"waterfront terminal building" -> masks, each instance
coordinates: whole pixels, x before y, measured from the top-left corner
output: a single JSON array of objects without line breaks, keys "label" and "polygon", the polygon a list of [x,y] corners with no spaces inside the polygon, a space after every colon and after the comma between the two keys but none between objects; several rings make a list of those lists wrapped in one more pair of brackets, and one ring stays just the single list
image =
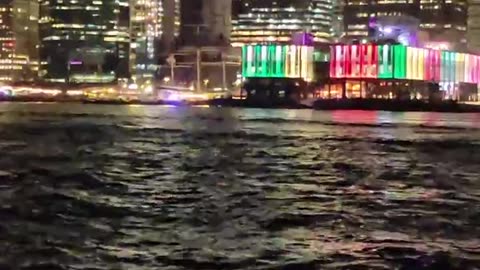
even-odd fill
[{"label": "waterfront terminal building", "polygon": [[399,44],[335,44],[324,48],[302,45],[247,45],[242,48],[242,75],[244,79],[244,91],[246,98],[265,99],[291,99],[296,100],[308,98],[338,99],[345,98],[392,99],[431,99],[433,95],[437,98],[461,101],[479,101],[480,67],[480,56],[466,53],[408,46]]}]

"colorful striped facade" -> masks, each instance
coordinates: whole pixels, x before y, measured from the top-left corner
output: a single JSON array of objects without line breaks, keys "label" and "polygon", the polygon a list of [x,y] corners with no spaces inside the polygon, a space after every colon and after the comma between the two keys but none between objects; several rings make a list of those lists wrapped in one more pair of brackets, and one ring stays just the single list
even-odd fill
[{"label": "colorful striped facade", "polygon": [[431,49],[410,47],[402,45],[386,45],[367,44],[363,45],[335,45],[331,46],[330,64],[330,78],[359,79],[386,79],[413,80],[444,83],[463,83],[480,84],[480,56],[456,52],[435,50]]},{"label": "colorful striped facade", "polygon": [[253,77],[278,78],[301,78],[307,81],[313,80],[314,74],[313,64],[314,58],[314,48],[310,46],[282,45],[250,45],[242,47],[242,75],[244,78]]}]

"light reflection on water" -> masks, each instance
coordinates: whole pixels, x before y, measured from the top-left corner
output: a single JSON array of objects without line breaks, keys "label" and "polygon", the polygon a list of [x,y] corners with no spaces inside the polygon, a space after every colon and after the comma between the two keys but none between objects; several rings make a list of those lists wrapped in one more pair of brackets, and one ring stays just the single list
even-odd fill
[{"label": "light reflection on water", "polygon": [[0,269],[16,269],[20,266],[31,269],[383,269],[475,269],[480,263],[480,185],[479,181],[480,147],[479,114],[402,113],[350,111],[321,112],[306,110],[276,110],[58,104],[0,104],[0,216]]}]

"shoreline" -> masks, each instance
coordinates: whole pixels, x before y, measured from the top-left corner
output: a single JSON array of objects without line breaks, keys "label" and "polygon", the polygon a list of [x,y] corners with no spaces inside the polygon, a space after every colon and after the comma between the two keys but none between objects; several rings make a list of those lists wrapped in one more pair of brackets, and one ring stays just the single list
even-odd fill
[{"label": "shoreline", "polygon": [[197,106],[229,107],[234,108],[249,108],[272,109],[308,109],[321,111],[342,110],[382,111],[403,112],[433,112],[456,113],[480,113],[480,105],[458,103],[451,101],[444,101],[433,103],[417,100],[410,100],[406,101],[392,100],[354,99],[322,100],[317,100],[310,106],[305,105],[294,102],[257,102],[242,100],[225,99],[191,102],[174,102],[161,100],[157,101],[142,101],[136,100],[132,101],[112,100],[88,100],[77,98],[41,98],[23,97],[21,98],[6,98],[0,99],[0,103],[72,103],[87,104],[110,105],[135,105],[158,106],[178,106],[182,107]]}]

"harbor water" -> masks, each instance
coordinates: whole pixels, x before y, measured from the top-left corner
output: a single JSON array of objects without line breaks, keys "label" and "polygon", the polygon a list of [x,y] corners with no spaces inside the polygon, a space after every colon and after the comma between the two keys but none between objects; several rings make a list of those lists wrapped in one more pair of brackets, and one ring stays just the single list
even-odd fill
[{"label": "harbor water", "polygon": [[480,114],[404,113],[352,111],[277,110],[179,107],[22,103],[2,103],[0,110],[0,269],[126,269],[130,270],[151,269],[418,269],[480,269]]}]

